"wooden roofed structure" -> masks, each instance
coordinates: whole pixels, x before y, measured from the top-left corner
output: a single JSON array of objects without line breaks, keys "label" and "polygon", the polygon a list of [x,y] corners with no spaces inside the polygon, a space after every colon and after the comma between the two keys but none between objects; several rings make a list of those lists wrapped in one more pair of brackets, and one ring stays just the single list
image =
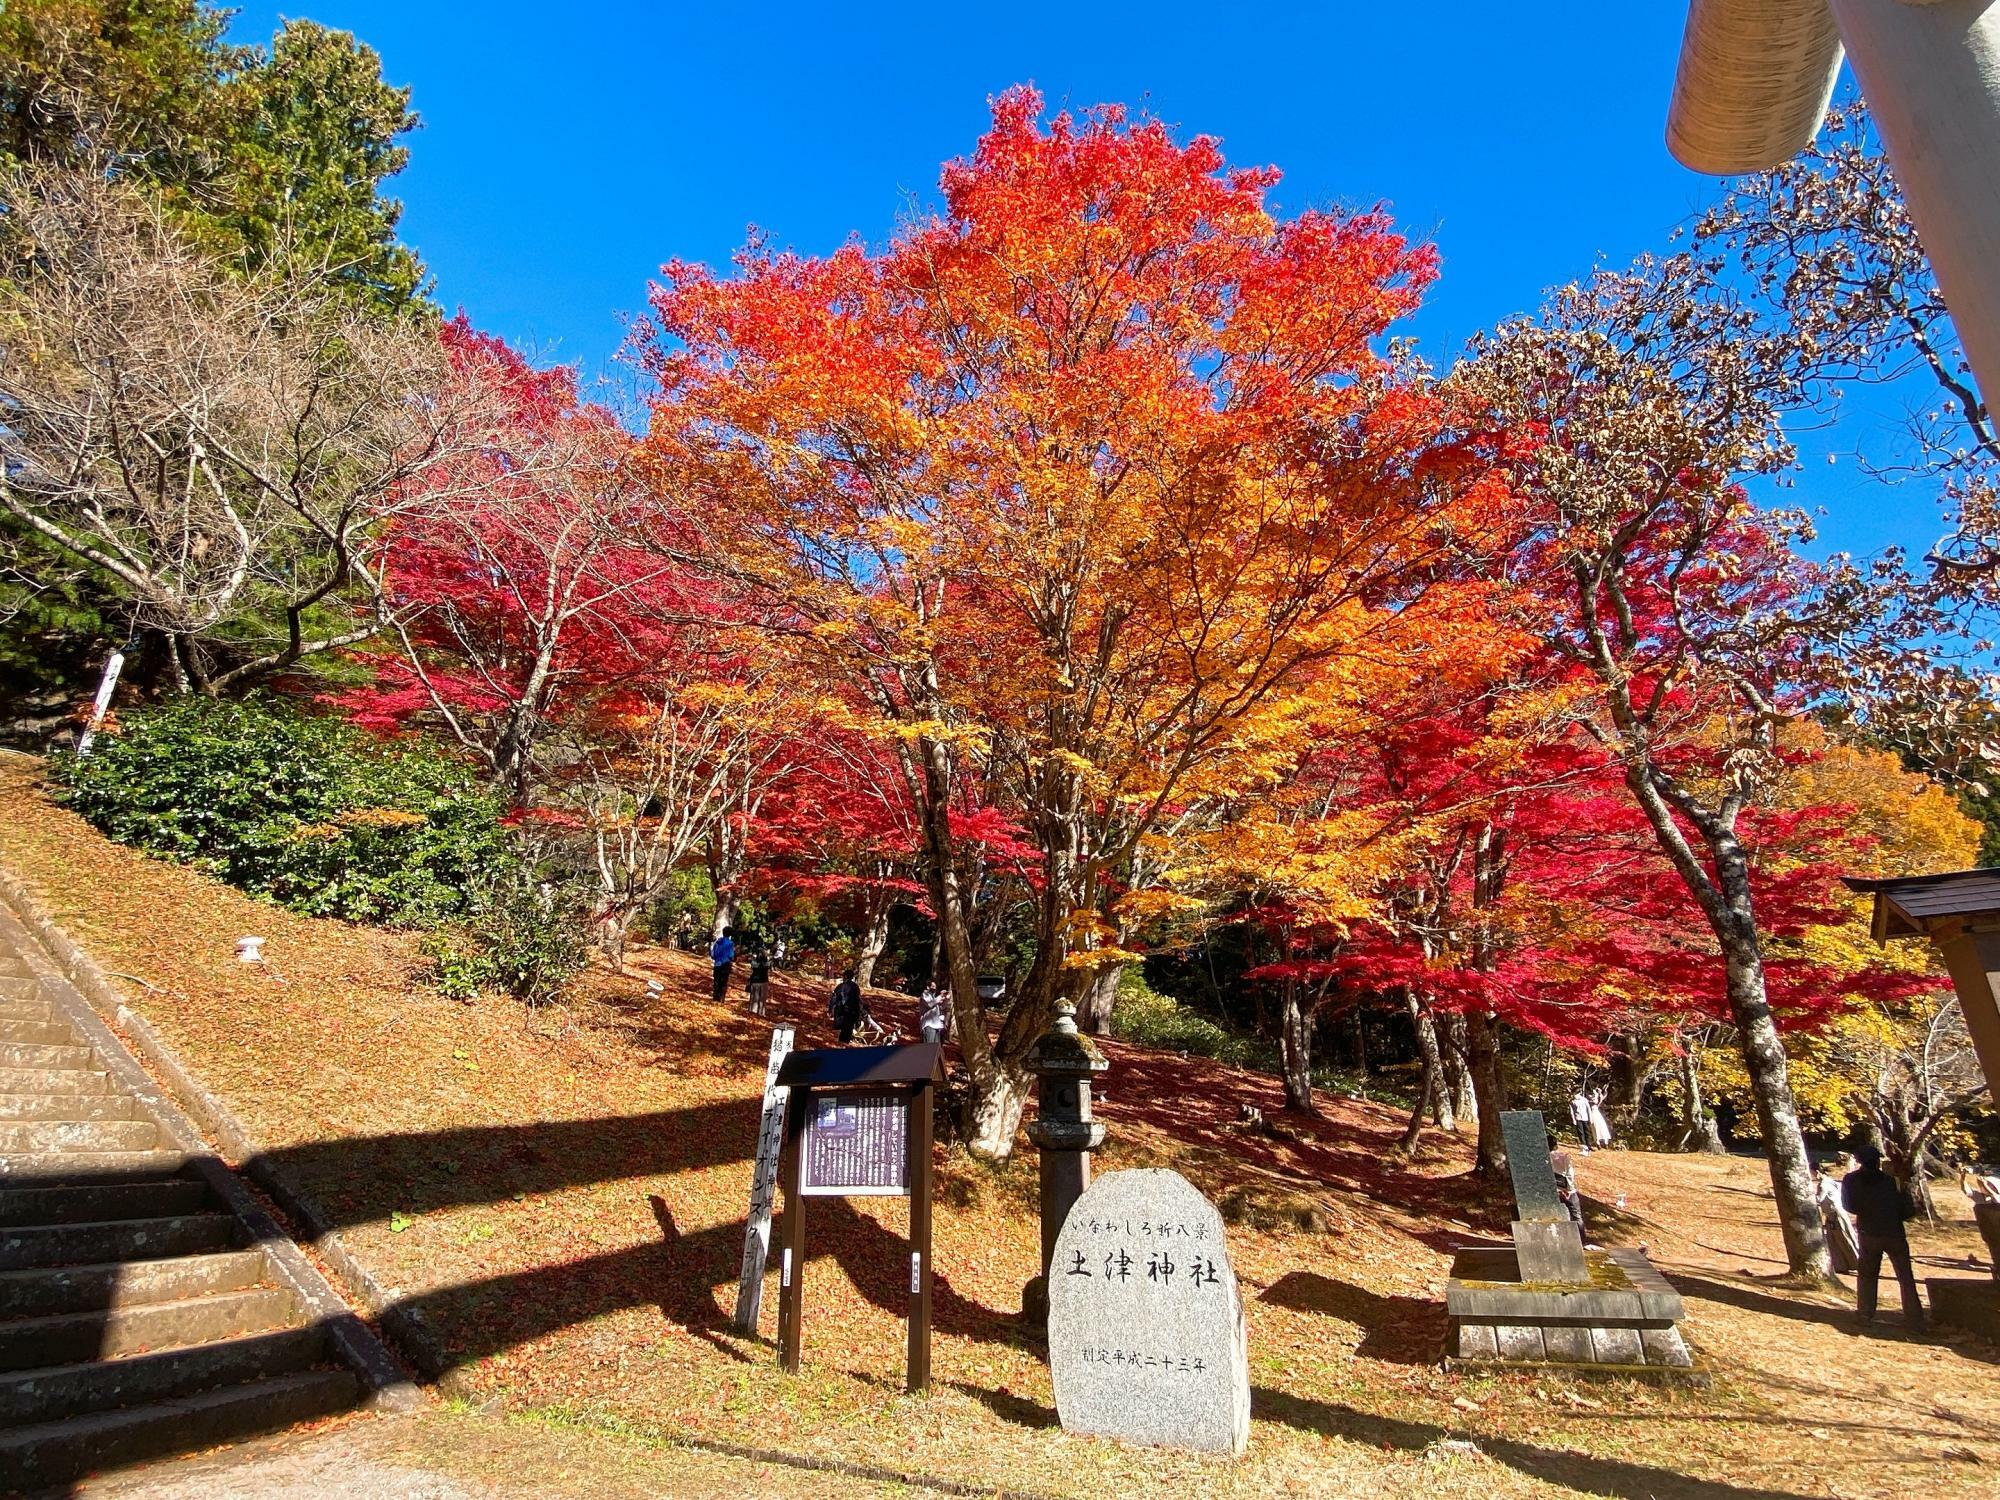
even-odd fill
[{"label": "wooden roofed structure", "polygon": [[1946,964],[1987,1083],[1995,1098],[2000,1100],[2000,868],[1989,867],[1930,875],[1883,878],[1848,878],[1843,882],[1852,890],[1875,898],[1870,931],[1878,943],[1915,937],[1931,940]]}]

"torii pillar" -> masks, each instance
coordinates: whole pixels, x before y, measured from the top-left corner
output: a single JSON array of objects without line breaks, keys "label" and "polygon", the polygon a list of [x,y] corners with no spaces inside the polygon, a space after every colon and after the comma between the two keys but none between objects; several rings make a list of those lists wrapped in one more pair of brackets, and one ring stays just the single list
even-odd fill
[{"label": "torii pillar", "polygon": [[2000,389],[2000,0],[1692,0],[1667,127],[1668,148],[1683,165],[1700,172],[1731,176],[1774,168],[1812,143],[1824,117],[1845,51],[1879,131],[1981,391]]},{"label": "torii pillar", "polygon": [[1929,938],[1941,956],[1952,979],[1988,1088],[2000,1100],[2000,868],[1983,868],[1936,875],[1880,879],[1849,878],[1843,882],[1852,890],[1875,897],[1871,932],[1877,942],[1914,937]]}]

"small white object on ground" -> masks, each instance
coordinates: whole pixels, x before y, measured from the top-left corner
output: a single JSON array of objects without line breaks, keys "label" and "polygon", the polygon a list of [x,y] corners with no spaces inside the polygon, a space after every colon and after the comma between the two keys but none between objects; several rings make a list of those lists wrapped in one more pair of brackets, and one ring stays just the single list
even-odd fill
[{"label": "small white object on ground", "polygon": [[263,963],[262,948],[267,939],[261,936],[245,935],[239,937],[236,942],[236,955],[239,961],[250,964]]}]

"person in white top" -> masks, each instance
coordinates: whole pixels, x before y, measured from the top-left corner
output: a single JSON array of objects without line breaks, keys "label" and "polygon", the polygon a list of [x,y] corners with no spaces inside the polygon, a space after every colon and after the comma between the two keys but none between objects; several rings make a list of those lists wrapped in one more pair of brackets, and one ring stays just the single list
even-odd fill
[{"label": "person in white top", "polygon": [[947,1026],[945,996],[939,986],[934,982],[927,986],[921,997],[919,1005],[919,1023],[922,1040],[929,1043],[940,1043],[944,1040]]},{"label": "person in white top", "polygon": [[1583,1088],[1579,1086],[1569,1105],[1570,1118],[1581,1148],[1586,1152],[1591,1148],[1593,1135],[1591,1123],[1591,1100]]},{"label": "person in white top", "polygon": [[1589,1119],[1593,1143],[1599,1147],[1608,1147],[1612,1141],[1612,1131],[1602,1107],[1606,1092],[1600,1088],[1589,1095]]},{"label": "person in white top", "polygon": [[1823,1228],[1829,1251],[1832,1270],[1838,1274],[1852,1274],[1859,1266],[1859,1248],[1854,1220],[1842,1204],[1837,1159],[1829,1158],[1820,1161],[1816,1177],[1816,1198],[1821,1211]]}]

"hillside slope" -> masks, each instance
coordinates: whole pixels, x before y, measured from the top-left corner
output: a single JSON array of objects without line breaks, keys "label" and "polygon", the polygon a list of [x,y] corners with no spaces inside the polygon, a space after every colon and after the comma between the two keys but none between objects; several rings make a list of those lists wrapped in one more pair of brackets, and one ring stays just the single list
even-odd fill
[{"label": "hillside slope", "polygon": [[[1833,1302],[1781,1294],[1755,1279],[1781,1263],[1759,1163],[1599,1152],[1584,1164],[1584,1189],[1605,1206],[1596,1233],[1645,1241],[1690,1299],[1690,1335],[1720,1376],[1707,1393],[1438,1372],[1443,1286],[1454,1241],[1503,1230],[1458,1141],[1434,1140],[1413,1168],[1394,1161],[1395,1111],[1335,1098],[1320,1122],[1285,1116],[1291,1140],[1243,1132],[1239,1105],[1281,1111],[1275,1079],[1114,1044],[1103,1112],[1112,1141],[1099,1166],[1174,1165],[1214,1198],[1311,1209],[1311,1227],[1233,1228],[1230,1246],[1250,1309],[1254,1424],[1250,1453],[1235,1466],[1066,1437],[1055,1425],[1047,1371],[1016,1309],[1036,1258],[1033,1152],[996,1171],[940,1147],[934,1395],[901,1395],[903,1204],[893,1200],[822,1200],[811,1221],[805,1376],[781,1378],[770,1347],[776,1288],[768,1289],[762,1341],[728,1332],[769,1023],[707,1000],[706,966],[688,955],[641,948],[623,977],[593,971],[574,1005],[531,1017],[510,1003],[459,1005],[413,980],[420,961],[410,937],[295,916],[103,840],[41,792],[37,762],[0,757],[0,859],[119,982],[139,1010],[339,1222],[345,1242],[449,1350],[456,1390],[518,1409],[874,1464],[1013,1491],[1113,1495],[1194,1479],[1224,1492],[1735,1497],[1991,1494],[2000,1434],[1990,1346],[1854,1339]],[[800,1046],[829,1042],[819,987],[780,979],[772,1015],[800,1027]],[[1974,1239],[1954,1224],[1922,1248],[1961,1267]],[[233,962],[236,936],[267,937],[265,968]],[[1432,1447],[1445,1436],[1471,1436],[1477,1456]],[[880,995],[875,1007],[911,1026],[906,1002]]]}]

